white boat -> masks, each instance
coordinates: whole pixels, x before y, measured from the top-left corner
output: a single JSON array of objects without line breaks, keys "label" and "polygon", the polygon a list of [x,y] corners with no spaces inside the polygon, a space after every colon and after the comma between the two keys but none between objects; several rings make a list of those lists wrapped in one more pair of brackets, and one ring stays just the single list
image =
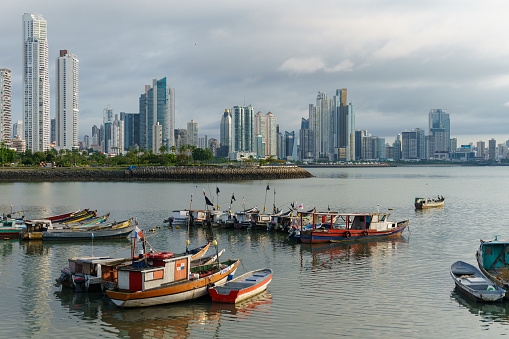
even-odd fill
[{"label": "white boat", "polygon": [[483,274],[480,270],[473,266],[462,261],[457,261],[450,266],[450,273],[455,283],[457,289],[471,299],[481,302],[491,302],[502,301],[505,295],[505,290],[497,285]]}]

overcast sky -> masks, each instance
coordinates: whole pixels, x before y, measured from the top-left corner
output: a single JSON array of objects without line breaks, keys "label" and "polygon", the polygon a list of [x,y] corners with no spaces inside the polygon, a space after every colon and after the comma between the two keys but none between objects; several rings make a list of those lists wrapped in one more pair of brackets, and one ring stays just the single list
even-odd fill
[{"label": "overcast sky", "polygon": [[224,109],[239,105],[253,105],[255,112],[272,112],[277,118],[281,131],[298,131],[302,117],[308,118],[308,105],[316,102],[317,91],[325,91],[331,98],[338,88],[348,88],[348,101],[354,105],[357,129],[363,129],[392,143],[398,133],[418,127],[428,132],[428,111],[433,108],[445,109],[451,116],[451,137],[457,137],[460,144],[495,138],[499,144],[509,138],[509,18],[509,1],[431,0],[280,1],[173,1],[167,0],[135,1],[59,1],[3,1],[0,13],[0,68],[12,69],[13,89],[13,122],[22,118],[22,13],[40,13],[47,19],[51,91],[51,117],[54,118],[55,59],[63,48],[79,58],[79,81],[80,137],[91,134],[91,127],[102,123],[103,109],[110,105],[116,112],[138,112],[138,100],[146,85],[152,84],[152,79],[166,77],[176,93],[176,128],[186,128],[186,123],[192,119],[198,122],[199,136],[219,137],[219,122]]}]

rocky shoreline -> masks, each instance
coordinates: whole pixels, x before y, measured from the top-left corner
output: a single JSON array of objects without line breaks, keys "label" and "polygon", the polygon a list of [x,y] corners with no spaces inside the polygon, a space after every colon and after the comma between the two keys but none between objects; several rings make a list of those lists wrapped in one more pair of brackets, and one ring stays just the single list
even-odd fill
[{"label": "rocky shoreline", "polygon": [[22,169],[4,168],[0,169],[0,182],[33,182],[56,181],[219,181],[264,180],[306,178],[313,177],[309,172],[296,166],[247,166],[243,167],[231,166],[142,166],[144,167],[118,168],[40,168]]}]

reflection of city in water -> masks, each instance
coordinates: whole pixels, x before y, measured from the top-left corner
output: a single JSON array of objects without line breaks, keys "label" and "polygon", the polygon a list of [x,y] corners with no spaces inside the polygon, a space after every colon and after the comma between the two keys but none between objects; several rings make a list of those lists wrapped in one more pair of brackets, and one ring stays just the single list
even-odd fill
[{"label": "reflection of city in water", "polygon": [[190,338],[197,332],[212,338],[221,326],[222,322],[229,321],[241,321],[246,320],[255,313],[268,313],[272,302],[272,295],[267,291],[241,303],[235,304],[212,303],[209,298],[204,298],[191,302],[187,302],[136,309],[119,309],[101,293],[74,293],[69,290],[63,290],[55,293],[56,299],[60,301],[64,309],[68,309],[69,315],[85,320],[97,321],[98,319],[106,332],[115,333],[122,337],[137,338]]}]

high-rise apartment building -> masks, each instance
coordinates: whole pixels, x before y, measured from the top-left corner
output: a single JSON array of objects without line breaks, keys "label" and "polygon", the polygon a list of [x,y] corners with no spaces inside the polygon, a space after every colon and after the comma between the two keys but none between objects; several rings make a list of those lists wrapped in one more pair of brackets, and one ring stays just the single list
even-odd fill
[{"label": "high-rise apartment building", "polygon": [[237,106],[232,107],[233,128],[232,130],[233,134],[233,151],[238,152],[255,152],[254,118],[254,109],[251,105],[245,107]]},{"label": "high-rise apartment building", "polygon": [[174,125],[175,93],[173,88],[167,84],[166,77],[158,80],[153,78],[152,88],[148,85],[145,86],[145,92],[141,95],[139,100],[140,118],[140,144],[147,149],[153,149],[153,133],[154,127],[158,122],[162,127],[162,143],[170,148],[175,145],[174,132]]},{"label": "high-rise apartment building", "polygon": [[489,161],[495,161],[497,160],[496,147],[496,140],[492,138],[492,139],[489,140],[488,151],[488,156]]},{"label": "high-rise apartment building", "polygon": [[11,71],[8,69],[0,69],[0,142],[10,145],[11,135],[11,125],[12,103],[11,80]]},{"label": "high-rise apartment building", "polygon": [[187,123],[188,139],[189,145],[196,146],[198,146],[198,123],[193,120],[191,120],[191,121]]},{"label": "high-rise apartment building", "polygon": [[41,14],[36,14],[24,13],[23,18],[23,105],[24,129],[25,137],[27,148],[33,151],[44,151],[49,148],[50,140],[50,92],[48,66],[48,52],[47,25],[46,21]]},{"label": "high-rise apartment building", "polygon": [[78,135],[79,131],[78,126],[79,113],[78,102],[78,67],[79,61],[75,55],[69,54],[67,50],[60,50],[60,56],[56,60],[56,97],[55,140],[57,148],[62,149],[78,149]]}]

